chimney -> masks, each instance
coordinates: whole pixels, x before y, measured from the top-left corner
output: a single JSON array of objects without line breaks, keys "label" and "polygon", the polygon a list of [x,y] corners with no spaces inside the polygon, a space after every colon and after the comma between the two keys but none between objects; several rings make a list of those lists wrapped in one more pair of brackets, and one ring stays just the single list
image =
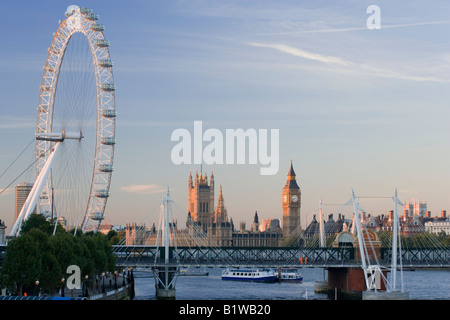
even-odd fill
[{"label": "chimney", "polygon": [[442,210],[441,213],[441,218],[446,218],[446,210]]},{"label": "chimney", "polygon": [[426,211],[426,218],[431,218],[431,211]]}]

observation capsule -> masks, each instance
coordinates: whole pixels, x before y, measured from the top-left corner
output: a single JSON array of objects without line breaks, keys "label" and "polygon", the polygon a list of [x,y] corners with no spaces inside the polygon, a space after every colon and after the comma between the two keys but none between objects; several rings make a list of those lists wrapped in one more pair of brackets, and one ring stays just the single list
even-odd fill
[{"label": "observation capsule", "polygon": [[102,67],[112,67],[113,65],[113,61],[109,59],[102,59],[98,60],[98,65]]},{"label": "observation capsule", "polygon": [[104,25],[100,24],[97,24],[95,23],[90,26],[90,30],[97,31],[104,31],[105,29]]},{"label": "observation capsule", "polygon": [[112,172],[113,170],[113,166],[110,164],[103,164],[99,165],[99,170],[102,172]]},{"label": "observation capsule", "polygon": [[53,212],[49,211],[45,210],[46,211],[42,211],[40,212],[44,217],[49,218],[51,217],[52,213]]},{"label": "observation capsule", "polygon": [[94,13],[93,12],[93,10],[88,8],[82,7],[79,9],[82,14]]},{"label": "observation capsule", "polygon": [[102,111],[102,116],[106,117],[107,118],[111,118],[116,117],[117,113],[115,110],[107,109],[103,110]]},{"label": "observation capsule", "polygon": [[114,84],[108,83],[106,83],[101,85],[101,89],[105,91],[115,91],[116,87]]},{"label": "observation capsule", "polygon": [[93,221],[94,220],[99,221],[104,219],[104,213],[102,212],[98,212],[91,214],[90,217]]},{"label": "observation capsule", "polygon": [[117,142],[116,141],[114,137],[104,137],[101,139],[101,143],[105,145],[113,145]]},{"label": "observation capsule", "polygon": [[89,12],[91,13],[87,13],[83,15],[85,16],[88,20],[90,20],[94,21],[99,19],[99,18],[98,14],[96,14]]},{"label": "observation capsule", "polygon": [[94,44],[99,47],[109,47],[110,43],[109,41],[102,39],[99,39],[95,40]]},{"label": "observation capsule", "polygon": [[105,190],[98,190],[95,192],[95,196],[101,198],[105,198],[109,197],[110,193],[109,191]]}]

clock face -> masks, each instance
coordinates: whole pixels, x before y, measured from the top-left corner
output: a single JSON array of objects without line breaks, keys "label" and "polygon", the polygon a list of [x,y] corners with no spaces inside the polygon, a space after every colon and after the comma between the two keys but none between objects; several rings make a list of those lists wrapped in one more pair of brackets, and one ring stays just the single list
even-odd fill
[{"label": "clock face", "polygon": [[293,202],[297,202],[298,200],[298,196],[296,195],[292,195],[291,199],[292,199]]}]

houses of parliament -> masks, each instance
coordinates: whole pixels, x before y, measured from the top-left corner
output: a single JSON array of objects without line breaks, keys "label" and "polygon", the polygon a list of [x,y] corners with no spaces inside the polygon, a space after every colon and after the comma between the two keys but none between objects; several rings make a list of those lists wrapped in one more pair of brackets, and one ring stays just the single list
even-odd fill
[{"label": "houses of parliament", "polygon": [[[296,176],[291,161],[286,183],[282,190],[282,226],[279,219],[260,220],[256,211],[250,229],[246,228],[245,222],[239,222],[239,228],[236,227],[226,208],[224,193],[220,184],[216,206],[215,202],[215,179],[212,171],[208,179],[207,173],[196,173],[194,178],[190,172],[188,180],[188,196],[186,228],[181,228],[175,220],[174,225],[176,232],[177,245],[181,246],[194,244],[195,240],[201,238],[211,246],[230,247],[277,247],[281,245],[282,241],[290,237],[298,237],[300,230],[301,192],[296,180]],[[144,226],[127,225],[126,230],[127,244],[154,244],[157,238],[157,231],[155,226],[147,230]],[[146,233],[145,240],[138,240],[139,232]]]},{"label": "houses of parliament", "polygon": [[291,161],[291,165],[287,175],[287,182],[283,189],[282,194],[283,223],[281,227],[278,219],[272,219],[260,221],[256,211],[250,230],[246,229],[245,222],[240,222],[239,229],[235,227],[233,219],[228,217],[228,213],[225,204],[222,186],[219,189],[219,194],[217,198],[217,206],[214,206],[215,195],[214,192],[215,183],[213,171],[211,173],[208,183],[208,178],[206,174],[196,174],[194,179],[190,173],[188,181],[188,228],[200,228],[205,233],[212,243],[218,246],[229,247],[236,246],[243,247],[278,247],[283,237],[299,236],[300,220],[301,194],[300,189],[296,181],[296,176]]}]

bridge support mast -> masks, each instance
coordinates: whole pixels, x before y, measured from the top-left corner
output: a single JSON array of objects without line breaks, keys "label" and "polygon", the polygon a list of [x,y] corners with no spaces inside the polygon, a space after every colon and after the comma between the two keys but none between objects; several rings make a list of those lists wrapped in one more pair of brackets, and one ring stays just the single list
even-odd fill
[{"label": "bridge support mast", "polygon": [[166,194],[163,199],[164,213],[161,229],[162,231],[162,246],[160,249],[160,261],[164,260],[164,262],[155,267],[154,270],[156,293],[158,299],[175,299],[175,285],[178,275],[178,266],[170,266],[170,259],[174,250],[170,246],[170,224],[169,220],[170,212],[170,205],[173,201],[170,196],[169,188],[167,188]]}]

